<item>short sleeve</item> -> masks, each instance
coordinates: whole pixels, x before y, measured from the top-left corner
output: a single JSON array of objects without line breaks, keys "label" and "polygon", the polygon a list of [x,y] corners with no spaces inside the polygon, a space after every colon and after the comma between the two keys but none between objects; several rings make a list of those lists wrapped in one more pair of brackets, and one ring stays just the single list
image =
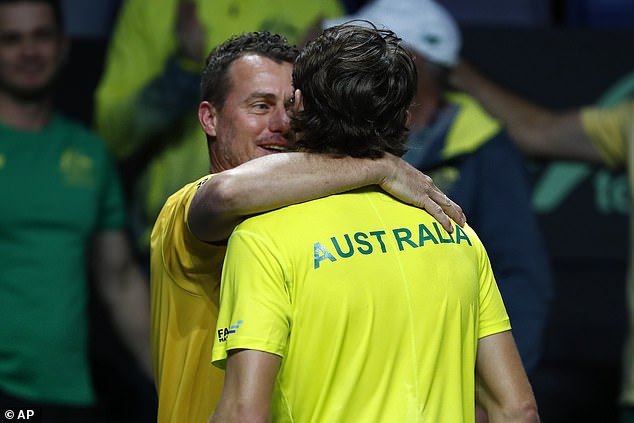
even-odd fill
[{"label": "short sleeve", "polygon": [[216,366],[223,368],[229,349],[252,349],[284,356],[287,346],[291,323],[291,304],[284,267],[280,259],[280,253],[273,248],[271,242],[266,237],[243,229],[239,225],[229,239],[221,282],[220,309],[213,350],[212,360]]},{"label": "short sleeve", "polygon": [[482,244],[479,244],[480,254],[480,271],[479,314],[478,339],[497,333],[511,329],[510,321],[494,276],[488,256]]},{"label": "short sleeve", "polygon": [[627,160],[628,140],[628,127],[634,120],[634,99],[623,103],[617,106],[609,108],[587,107],[581,110],[581,118],[584,131],[597,149],[606,165],[612,168],[624,168]]}]

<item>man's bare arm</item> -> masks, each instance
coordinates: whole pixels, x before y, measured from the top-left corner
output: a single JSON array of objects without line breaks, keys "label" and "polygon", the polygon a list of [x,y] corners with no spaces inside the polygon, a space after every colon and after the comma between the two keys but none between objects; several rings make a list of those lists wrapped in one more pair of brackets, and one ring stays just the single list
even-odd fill
[{"label": "man's bare arm", "polygon": [[452,82],[455,86],[476,98],[491,115],[501,120],[509,131],[513,140],[524,153],[533,156],[551,159],[561,159],[578,160],[601,164],[601,157],[585,133],[582,126],[579,108],[560,112],[551,110],[536,104],[516,94],[487,78],[466,62],[462,61],[454,70],[451,77]]},{"label": "man's bare arm", "polygon": [[281,361],[279,356],[264,352],[252,350],[231,350],[227,360],[223,390],[218,404],[208,423],[262,423],[270,421],[270,403],[275,380]]},{"label": "man's bare arm", "polygon": [[152,379],[152,372],[150,346],[150,303],[149,284],[133,254],[131,245],[127,236],[123,230],[117,230],[98,233],[93,239],[91,255],[91,261],[97,289],[112,318],[114,327],[124,343],[129,349],[148,378]]},{"label": "man's bare arm", "polygon": [[462,226],[466,221],[461,208],[438,189],[430,178],[396,156],[387,154],[381,159],[360,159],[348,157],[334,157],[322,154],[298,153],[293,152],[270,155],[247,162],[233,169],[217,173],[196,193],[189,211],[189,224],[192,231],[201,241],[214,242],[227,238],[237,223],[249,215],[369,185],[377,184],[387,192],[405,202],[424,209],[437,219],[449,232],[453,231],[451,219]]},{"label": "man's bare arm", "polygon": [[490,423],[502,422],[507,423],[536,423],[540,421],[537,409],[537,405],[529,382],[521,362],[514,340],[510,331],[500,333],[488,336],[479,340],[476,363],[476,401],[486,412]]}]

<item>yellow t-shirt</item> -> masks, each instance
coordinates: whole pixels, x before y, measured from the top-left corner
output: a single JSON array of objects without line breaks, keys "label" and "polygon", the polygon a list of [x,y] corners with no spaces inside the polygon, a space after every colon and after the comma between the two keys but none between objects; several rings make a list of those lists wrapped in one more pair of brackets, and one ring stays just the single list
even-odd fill
[{"label": "yellow t-shirt", "polygon": [[266,351],[283,357],[272,402],[273,422],[474,422],[474,374],[477,343],[481,337],[511,329],[484,247],[472,229],[457,227],[451,236],[425,211],[406,205],[374,188],[364,189],[291,206],[247,219],[236,228],[229,241],[222,279],[220,312],[212,358],[222,368],[228,350],[242,348]]},{"label": "yellow t-shirt", "polygon": [[[606,165],[616,169],[627,168],[629,180],[630,191],[634,191],[634,98],[615,106],[608,108],[589,107],[582,110],[581,116],[584,130],[601,155]],[[625,348],[623,366],[624,372],[621,399],[624,404],[634,407],[634,273],[632,269],[632,251],[630,250],[627,275],[626,288],[630,323],[625,342]],[[630,245],[634,240],[634,198],[630,193]]]},{"label": "yellow t-shirt", "polygon": [[224,373],[211,365],[211,351],[218,310],[218,301],[221,269],[226,248],[213,246],[200,241],[188,230],[187,213],[192,199],[199,185],[211,177],[207,176],[198,181],[187,185],[168,199],[157,220],[151,235],[151,341],[155,382],[158,394],[158,422],[206,422],[215,407],[222,389]]}]

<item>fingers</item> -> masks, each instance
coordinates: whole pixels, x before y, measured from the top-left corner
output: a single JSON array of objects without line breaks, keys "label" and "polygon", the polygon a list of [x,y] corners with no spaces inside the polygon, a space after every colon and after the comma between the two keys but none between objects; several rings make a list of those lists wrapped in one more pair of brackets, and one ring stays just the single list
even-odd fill
[{"label": "fingers", "polygon": [[450,233],[454,230],[452,221],[449,219],[448,215],[444,212],[442,207],[431,199],[430,197],[426,197],[423,203],[423,208],[442,225],[444,229]]},{"label": "fingers", "polygon": [[432,186],[435,188],[430,190],[429,199],[424,203],[424,207],[432,216],[436,218],[449,233],[453,233],[453,225],[450,218],[460,226],[463,227],[466,222],[466,217],[461,207],[436,187]]},{"label": "fingers", "polygon": [[445,195],[434,183],[431,177],[421,172],[400,158],[386,154],[384,159],[388,169],[383,174],[383,179],[378,183],[384,190],[403,201],[424,209],[442,225],[451,234],[454,230],[452,219],[461,227],[465,225],[466,219],[461,207]]},{"label": "fingers", "polygon": [[461,207],[456,203],[443,194],[445,198],[444,206],[443,207],[444,212],[460,226],[463,228],[466,222],[466,217]]}]

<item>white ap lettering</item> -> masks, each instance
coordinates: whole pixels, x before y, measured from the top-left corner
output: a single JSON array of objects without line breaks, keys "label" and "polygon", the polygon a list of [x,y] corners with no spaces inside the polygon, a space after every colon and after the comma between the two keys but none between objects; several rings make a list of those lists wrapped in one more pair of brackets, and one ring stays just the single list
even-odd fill
[{"label": "white ap lettering", "polygon": [[28,420],[32,417],[33,417],[35,413],[34,410],[19,410],[17,414],[17,420]]}]

